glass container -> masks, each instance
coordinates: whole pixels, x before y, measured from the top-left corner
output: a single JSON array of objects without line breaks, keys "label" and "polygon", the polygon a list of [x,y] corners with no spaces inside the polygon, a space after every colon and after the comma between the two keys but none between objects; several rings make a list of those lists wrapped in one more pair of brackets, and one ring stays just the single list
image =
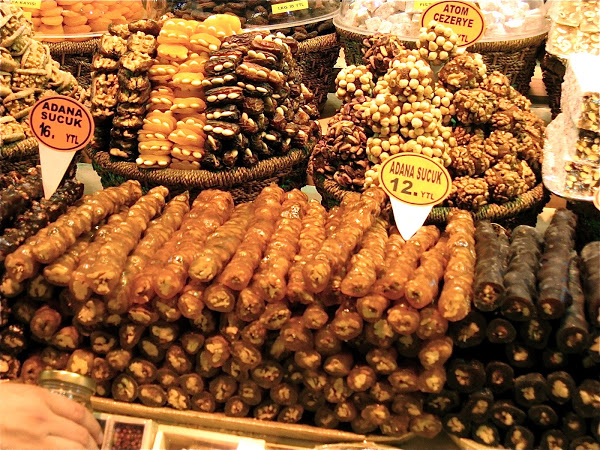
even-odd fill
[{"label": "glass container", "polygon": [[[432,1],[367,0],[342,0],[342,5],[339,12],[334,18],[334,23],[337,27],[350,32],[367,35],[378,33],[392,33],[407,41],[416,40],[421,26],[421,15],[427,7],[436,2]],[[486,28],[483,38],[478,42],[502,41],[520,39],[538,35],[547,31],[549,23],[545,16],[546,10],[543,0],[478,0],[478,4],[486,22]]]},{"label": "glass container", "polygon": [[89,377],[79,374],[71,372],[59,370],[45,370],[40,373],[39,380],[39,385],[44,388],[52,392],[69,398],[85,406],[88,410],[92,411],[91,402],[91,397],[95,392],[96,386],[96,382]]}]

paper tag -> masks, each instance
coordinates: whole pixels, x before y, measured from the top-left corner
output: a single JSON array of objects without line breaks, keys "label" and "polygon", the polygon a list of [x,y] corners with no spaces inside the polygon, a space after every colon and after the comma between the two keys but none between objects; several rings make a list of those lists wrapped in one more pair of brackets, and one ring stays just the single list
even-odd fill
[{"label": "paper tag", "polygon": [[446,169],[431,158],[421,154],[401,153],[388,158],[382,165],[380,169],[381,186],[390,197],[396,224],[403,238],[407,241],[422,226],[434,205],[440,203],[449,195],[452,183],[450,175]]},{"label": "paper tag", "polygon": [[39,148],[44,194],[47,199],[55,192],[76,151],[83,149],[91,141],[94,130],[94,122],[90,112],[79,102],[66,96],[51,96],[39,100],[33,107],[29,116],[31,129],[39,144]]},{"label": "paper tag", "polygon": [[33,16],[32,17],[32,12],[30,11],[23,11],[23,16],[27,19],[31,20]]},{"label": "paper tag", "polygon": [[432,5],[432,4],[437,3],[438,0],[415,0],[413,3],[412,10],[415,11],[421,11],[426,9]]},{"label": "paper tag", "polygon": [[275,14],[283,13],[301,10],[308,9],[309,5],[308,0],[296,0],[298,1],[293,1],[282,3],[272,5],[272,13]]},{"label": "paper tag", "polygon": [[484,17],[478,7],[471,3],[460,1],[440,1],[430,6],[421,16],[421,27],[426,27],[433,20],[451,28],[459,36],[458,45],[462,47],[471,45],[480,39],[484,34],[486,26]]},{"label": "paper tag", "polygon": [[36,9],[41,9],[41,6],[42,0],[11,0],[11,3],[15,5],[23,8]]}]

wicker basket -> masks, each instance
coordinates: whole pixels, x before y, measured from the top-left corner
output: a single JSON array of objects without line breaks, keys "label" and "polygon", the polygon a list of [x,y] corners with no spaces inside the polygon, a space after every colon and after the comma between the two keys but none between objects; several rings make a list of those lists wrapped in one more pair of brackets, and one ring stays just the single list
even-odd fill
[{"label": "wicker basket", "polygon": [[145,191],[157,185],[167,186],[173,196],[188,190],[193,199],[203,190],[212,188],[230,191],[236,203],[240,203],[254,200],[264,187],[274,183],[287,190],[304,186],[306,179],[306,172],[309,156],[316,142],[312,142],[304,149],[295,149],[285,156],[276,157],[261,161],[255,166],[251,168],[236,168],[232,171],[214,172],[203,170],[147,169],[140,170],[136,164],[131,162],[112,162],[109,154],[104,151],[92,151],[93,167],[100,176],[103,187],[116,186],[129,179],[134,179],[140,182]]},{"label": "wicker basket", "polygon": [[6,173],[12,171],[16,171],[20,173],[25,174],[29,168],[34,167],[39,164],[38,141],[34,138],[29,138],[18,142],[0,147],[0,173]]},{"label": "wicker basket", "polygon": [[[492,42],[479,42],[467,48],[471,52],[480,53],[489,71],[497,70],[508,76],[512,85],[525,95],[529,92],[529,85],[536,66],[536,56],[540,47],[544,44],[546,33],[522,39]],[[345,30],[337,27],[341,43],[345,53],[347,64],[362,64],[363,46],[363,40],[370,36]],[[408,48],[416,48],[416,41],[403,41],[404,45]]]},{"label": "wicker basket", "polygon": [[327,35],[314,37],[306,40],[299,43],[299,48],[296,57],[297,63],[302,74],[302,81],[311,89],[315,96],[315,102],[321,107],[326,103],[328,92],[333,92],[337,72],[334,68],[339,56],[340,46],[336,32]]},{"label": "wicker basket", "polygon": [[566,63],[564,59],[546,52],[541,62],[542,76],[548,98],[549,104],[553,119],[561,112],[561,90],[562,84],[566,70]]},{"label": "wicker basket", "polygon": [[[494,204],[487,205],[473,212],[474,220],[482,220],[486,219],[510,228],[522,224],[535,226],[537,217],[549,200],[551,194],[544,187],[542,182],[534,188],[512,201],[502,205]],[[322,203],[328,207],[338,205],[348,191],[343,189],[333,180],[325,179],[322,175],[314,178],[316,189],[322,197]],[[454,208],[446,207],[434,207],[429,215],[426,224],[446,224],[448,214]]]},{"label": "wicker basket", "polygon": [[53,59],[60,63],[62,70],[72,73],[75,77],[80,85],[84,87],[89,87],[91,83],[92,58],[99,48],[100,38],[94,38],[89,40],[78,42],[67,41],[55,43],[48,43],[51,55]]}]

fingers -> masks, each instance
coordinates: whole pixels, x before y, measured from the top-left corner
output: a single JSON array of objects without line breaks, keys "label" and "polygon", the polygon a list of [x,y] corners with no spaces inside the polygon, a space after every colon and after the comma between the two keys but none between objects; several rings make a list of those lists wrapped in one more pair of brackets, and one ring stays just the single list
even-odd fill
[{"label": "fingers", "polygon": [[86,447],[81,444],[62,437],[56,436],[49,436],[41,443],[39,448],[58,449],[81,450],[86,450]]},{"label": "fingers", "polygon": [[51,410],[57,415],[83,426],[97,443],[101,445],[103,436],[102,435],[101,427],[90,412],[82,405],[58,394],[48,393],[49,397],[47,403]]},{"label": "fingers", "polygon": [[98,450],[98,445],[95,439],[85,427],[68,419],[55,415],[53,420],[48,423],[49,434],[56,437],[64,438],[83,446],[87,449]]}]

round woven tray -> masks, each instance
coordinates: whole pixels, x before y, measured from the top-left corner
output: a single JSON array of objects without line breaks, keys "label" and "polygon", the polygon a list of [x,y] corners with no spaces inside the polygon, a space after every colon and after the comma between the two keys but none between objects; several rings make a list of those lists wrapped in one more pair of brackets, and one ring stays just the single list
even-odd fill
[{"label": "round woven tray", "polygon": [[145,169],[140,170],[136,164],[131,162],[112,162],[109,154],[104,151],[92,151],[92,157],[93,167],[100,176],[103,187],[116,186],[130,179],[134,179],[140,182],[144,190],[160,185],[166,186],[173,196],[188,190],[193,199],[203,190],[212,188],[229,191],[237,203],[251,201],[269,184],[274,183],[287,190],[304,186],[306,179],[306,169],[310,153],[316,143],[312,142],[304,149],[295,149],[285,156],[276,157],[261,161],[255,166],[251,168],[238,167],[230,171],[214,172],[203,170]]},{"label": "round woven tray", "polygon": [[[482,220],[486,219],[510,228],[522,224],[534,226],[537,220],[537,216],[548,202],[550,195],[541,182],[534,188],[512,201],[501,205],[495,204],[489,204],[473,212],[474,220]],[[338,205],[348,191],[343,189],[334,181],[319,176],[314,178],[315,185],[322,198],[322,203],[328,207]],[[434,207],[429,215],[426,224],[442,224],[446,223],[448,215],[453,208],[449,207]]]},{"label": "round woven tray", "polygon": [[26,173],[29,168],[34,167],[39,164],[38,141],[34,138],[29,138],[18,142],[0,147],[0,173],[6,173],[12,171],[16,171],[23,174]]},{"label": "round woven tray", "polygon": [[[529,90],[529,85],[535,69],[537,52],[545,41],[546,33],[522,39],[492,42],[479,42],[467,48],[471,52],[481,54],[489,72],[497,70],[504,74],[509,78],[512,85],[525,96]],[[344,50],[347,64],[362,64],[363,48],[363,40],[370,36],[337,28],[341,44]],[[416,48],[416,41],[403,41],[404,45],[408,48]]]},{"label": "round woven tray", "polygon": [[61,69],[73,74],[81,86],[85,87],[89,87],[91,83],[92,58],[99,48],[100,38],[94,38],[89,40],[78,42],[72,42],[68,41],[53,43],[47,43],[51,54],[52,58],[61,64]]},{"label": "round woven tray", "polygon": [[542,76],[548,98],[549,104],[553,119],[561,112],[560,100],[561,102],[561,88],[566,70],[566,63],[564,59],[546,52],[543,57],[540,65],[542,70]]},{"label": "round woven tray", "polygon": [[302,74],[302,80],[311,90],[315,96],[315,102],[320,106],[324,105],[327,99],[327,94],[333,91],[337,72],[334,68],[339,56],[340,46],[337,34],[333,33],[327,35],[314,37],[306,40],[299,43],[299,48],[296,57],[297,63]]}]

